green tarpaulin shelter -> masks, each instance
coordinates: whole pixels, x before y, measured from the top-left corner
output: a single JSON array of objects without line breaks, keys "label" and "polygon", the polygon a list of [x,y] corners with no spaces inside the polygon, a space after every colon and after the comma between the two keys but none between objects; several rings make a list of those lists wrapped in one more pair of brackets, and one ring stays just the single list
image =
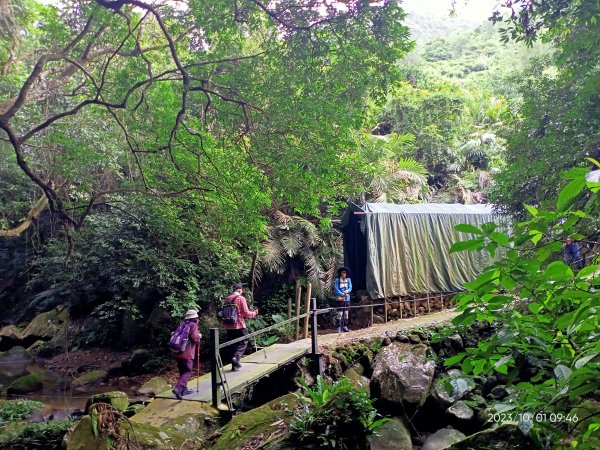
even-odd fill
[{"label": "green tarpaulin shelter", "polygon": [[465,283],[475,278],[493,260],[485,251],[450,253],[449,249],[454,242],[470,239],[477,236],[456,231],[454,227],[462,222],[480,227],[483,223],[499,221],[490,205],[436,204],[409,204],[367,203],[361,206],[352,204],[342,217],[345,265],[350,269],[354,290],[366,289],[373,299],[430,292],[453,292],[463,289]]}]

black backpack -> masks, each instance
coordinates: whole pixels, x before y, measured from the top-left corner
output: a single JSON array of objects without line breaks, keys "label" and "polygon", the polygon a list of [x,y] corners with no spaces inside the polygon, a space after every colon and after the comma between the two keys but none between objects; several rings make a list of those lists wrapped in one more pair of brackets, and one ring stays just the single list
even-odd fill
[{"label": "black backpack", "polygon": [[235,297],[232,301],[226,302],[219,312],[218,315],[223,324],[234,324],[238,322],[239,312],[237,307],[235,304],[235,300],[239,297]]}]

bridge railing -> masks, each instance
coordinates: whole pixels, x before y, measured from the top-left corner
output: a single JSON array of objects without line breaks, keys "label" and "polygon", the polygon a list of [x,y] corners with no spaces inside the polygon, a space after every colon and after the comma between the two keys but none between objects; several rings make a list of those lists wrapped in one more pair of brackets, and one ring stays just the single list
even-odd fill
[{"label": "bridge railing", "polygon": [[[226,396],[228,396],[226,380],[220,356],[220,350],[230,346],[279,328],[289,323],[296,322],[303,318],[309,317],[311,326],[311,351],[310,355],[314,362],[315,372],[319,375],[323,375],[322,354],[318,352],[318,334],[317,319],[320,314],[324,314],[334,310],[363,308],[371,309],[371,319],[368,326],[373,326],[374,309],[383,305],[385,312],[385,322],[388,322],[387,306],[391,304],[413,303],[414,309],[414,317],[417,316],[416,301],[427,301],[427,313],[431,312],[429,293],[426,297],[409,299],[390,300],[385,299],[384,303],[372,303],[368,304],[321,308],[317,308],[316,298],[311,298],[310,311],[287,319],[272,325],[224,343],[220,343],[219,336],[219,328],[210,328],[210,350],[212,403],[215,408],[221,403],[221,397],[219,390],[222,386]],[[455,295],[455,292],[441,293],[441,309],[444,310],[443,296]],[[399,317],[402,318],[402,312]]]}]

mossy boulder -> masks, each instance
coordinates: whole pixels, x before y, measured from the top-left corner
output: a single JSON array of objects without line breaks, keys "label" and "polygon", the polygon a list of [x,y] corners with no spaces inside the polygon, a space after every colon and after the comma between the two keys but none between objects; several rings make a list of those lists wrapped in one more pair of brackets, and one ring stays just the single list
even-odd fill
[{"label": "mossy boulder", "polygon": [[287,394],[253,410],[236,415],[220,432],[220,436],[215,443],[211,450],[228,450],[236,448],[271,449],[297,448],[289,442],[283,443],[290,438],[290,423],[293,417],[293,412],[297,405],[297,400],[294,394]]},{"label": "mossy boulder", "polygon": [[[156,399],[128,420],[118,413],[113,415],[114,423],[118,422],[119,436],[132,442],[131,448],[137,448],[147,450],[177,450],[181,448],[204,448],[208,437],[213,435],[218,427],[218,412],[210,406],[200,402],[190,401],[176,401],[169,399]],[[92,420],[90,416],[84,416],[65,440],[67,450],[84,450],[93,449],[108,450],[111,445],[104,436],[95,436],[92,426]],[[103,428],[95,426],[99,431]],[[115,438],[111,442],[115,445]]]},{"label": "mossy boulder", "polygon": [[23,331],[21,335],[23,342],[28,342],[28,346],[38,340],[49,340],[53,338],[64,330],[68,317],[68,310],[61,305],[54,310],[42,313],[35,317]]},{"label": "mossy boulder", "polygon": [[536,447],[532,439],[525,435],[518,429],[517,425],[511,424],[503,424],[503,425],[476,433],[448,447],[449,450],[465,450],[476,449],[499,450],[529,450]]},{"label": "mossy boulder", "polygon": [[385,423],[379,428],[376,430],[376,434],[371,437],[371,450],[412,450],[413,448],[410,431],[404,422],[398,418],[392,418],[391,420]]},{"label": "mossy boulder", "polygon": [[167,391],[171,389],[171,385],[165,381],[162,377],[154,377],[150,379],[139,388],[137,392],[138,395],[149,396],[155,396],[163,392]]},{"label": "mossy boulder", "polygon": [[100,370],[95,370],[84,373],[80,375],[74,380],[73,384],[79,386],[93,383],[101,380],[105,378],[107,374],[106,371]]},{"label": "mossy boulder", "polygon": [[356,387],[365,390],[370,396],[370,380],[365,376],[360,374],[352,367],[344,372],[344,376],[350,381],[352,385]]},{"label": "mossy boulder", "polygon": [[[119,440],[122,446],[126,441],[130,443],[130,448],[135,448],[147,450],[179,450],[185,441],[189,448],[202,448],[204,437],[198,437],[183,430],[179,430],[171,426],[167,426],[159,428],[146,424],[128,422],[122,419],[119,423]],[[87,450],[91,449],[102,450],[109,450],[116,447],[117,441],[114,437],[107,437],[98,433],[94,434],[94,428],[101,430],[102,428],[92,426],[92,418],[85,415],[65,438],[66,450]]]},{"label": "mossy boulder", "polygon": [[90,397],[87,402],[85,408],[85,413],[89,414],[90,407],[94,404],[99,403],[106,403],[111,405],[119,411],[124,411],[129,405],[129,400],[127,394],[123,392],[119,391],[112,391],[110,392],[96,394]]},{"label": "mossy boulder", "polygon": [[30,374],[21,377],[15,380],[7,389],[7,393],[10,395],[18,395],[41,391],[43,388],[43,382],[42,377],[38,374]]}]

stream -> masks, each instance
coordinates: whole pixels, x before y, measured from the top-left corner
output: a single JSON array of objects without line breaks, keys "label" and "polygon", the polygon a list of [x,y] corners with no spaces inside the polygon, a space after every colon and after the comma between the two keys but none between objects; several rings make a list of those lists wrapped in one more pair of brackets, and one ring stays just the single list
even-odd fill
[{"label": "stream", "polygon": [[[40,401],[44,404],[43,408],[32,415],[30,420],[35,422],[54,419],[63,420],[76,410],[83,410],[89,397],[98,393],[118,390],[126,393],[132,401],[148,398],[135,395],[139,384],[129,383],[122,378],[112,383],[94,383],[90,386],[86,385],[80,385],[74,386],[75,377],[54,373],[46,369],[40,360],[34,358],[21,349],[15,349],[0,353],[0,388],[2,392],[2,399],[24,399]],[[37,374],[43,379],[43,390],[27,394],[7,395],[6,390],[13,381],[28,374]]]}]

